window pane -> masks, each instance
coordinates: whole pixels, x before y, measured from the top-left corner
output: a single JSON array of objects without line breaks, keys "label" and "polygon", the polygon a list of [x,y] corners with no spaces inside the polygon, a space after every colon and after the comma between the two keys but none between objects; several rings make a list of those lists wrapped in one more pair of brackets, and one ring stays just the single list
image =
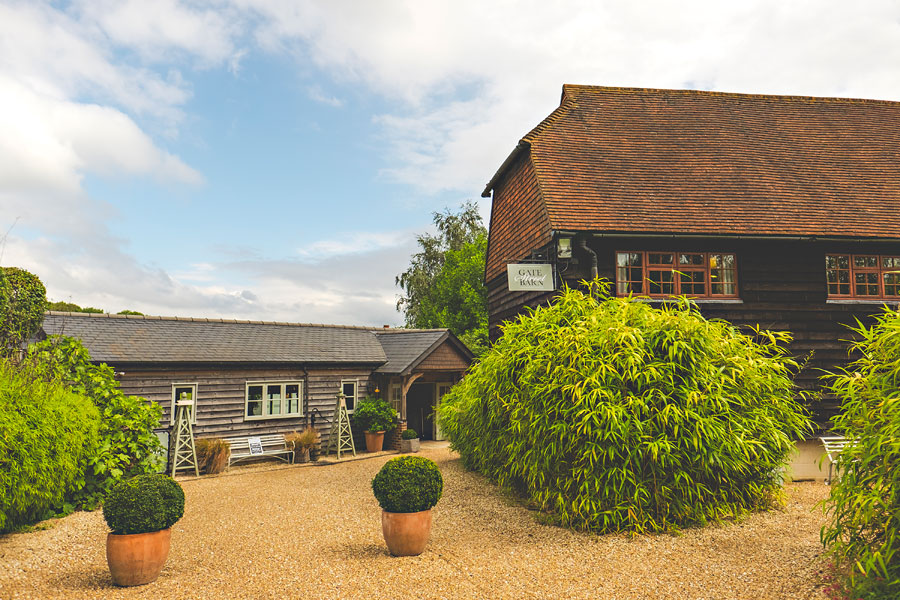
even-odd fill
[{"label": "window pane", "polygon": [[858,296],[879,296],[878,273],[871,272],[855,273],[855,294]]},{"label": "window pane", "polygon": [[176,401],[185,400],[193,400],[193,387],[175,387],[175,395]]},{"label": "window pane", "polygon": [[735,256],[728,254],[711,254],[709,258],[710,274],[710,293],[714,295],[736,295],[736,290],[735,281],[736,277]]},{"label": "window pane", "polygon": [[265,405],[266,414],[275,415],[281,414],[281,403],[282,385],[267,385],[267,401]]},{"label": "window pane", "polygon": [[252,385],[247,388],[248,401],[247,406],[247,416],[261,416],[263,408],[263,385]]},{"label": "window pane", "polygon": [[900,273],[884,273],[883,277],[884,279],[885,296],[895,297],[900,296]]},{"label": "window pane", "polygon": [[617,255],[617,266],[623,267],[628,266],[641,266],[642,262],[641,260],[642,256],[641,253],[619,252]]},{"label": "window pane", "polygon": [[344,382],[342,385],[342,390],[345,396],[345,400],[348,411],[353,411],[355,407],[356,389],[356,382]]},{"label": "window pane", "polygon": [[695,265],[699,266],[703,265],[703,254],[679,254],[679,264],[687,266],[690,265]]},{"label": "window pane", "polygon": [[300,405],[299,384],[287,384],[285,387],[286,414],[295,414],[300,412]]},{"label": "window pane", "polygon": [[701,271],[689,271],[680,273],[680,293],[686,295],[704,295],[706,290],[705,281],[705,274]]},{"label": "window pane", "polygon": [[659,265],[670,266],[674,265],[674,254],[670,253],[648,253],[648,264],[655,265]]},{"label": "window pane", "polygon": [[863,256],[861,255],[853,256],[854,260],[854,268],[878,268],[878,256],[868,255]]},{"label": "window pane", "polygon": [[660,294],[671,295],[675,293],[674,275],[671,269],[664,270],[648,269],[648,293],[658,295]]},{"label": "window pane", "polygon": [[900,257],[882,257],[882,267],[885,269],[900,269]]}]

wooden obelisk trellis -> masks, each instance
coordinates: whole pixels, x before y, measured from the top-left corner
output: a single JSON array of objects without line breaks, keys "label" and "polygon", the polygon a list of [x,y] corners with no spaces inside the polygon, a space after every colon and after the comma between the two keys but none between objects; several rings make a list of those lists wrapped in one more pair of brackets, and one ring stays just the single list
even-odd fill
[{"label": "wooden obelisk trellis", "polygon": [[192,427],[193,400],[181,399],[176,402],[176,409],[175,442],[172,463],[172,478],[179,468],[194,468],[195,475],[199,476],[199,471]]},{"label": "wooden obelisk trellis", "polygon": [[331,453],[333,446],[338,459],[340,460],[342,451],[351,450],[355,458],[356,454],[352,433],[349,416],[346,406],[345,396],[342,391],[337,396],[334,412],[332,418],[332,425],[329,437],[327,453]]}]

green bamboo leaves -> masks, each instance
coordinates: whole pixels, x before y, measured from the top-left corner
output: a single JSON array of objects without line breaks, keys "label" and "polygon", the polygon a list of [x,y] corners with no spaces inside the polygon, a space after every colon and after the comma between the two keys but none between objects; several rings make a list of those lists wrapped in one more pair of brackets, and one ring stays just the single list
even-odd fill
[{"label": "green bamboo leaves", "polygon": [[590,296],[567,288],[550,307],[540,308],[505,325],[502,338],[440,404],[440,425],[468,467],[480,471],[504,487],[521,492],[558,524],[586,530],[651,532],[669,530],[769,507],[781,492],[781,470],[794,440],[810,427],[804,408],[796,401],[791,377],[796,365],[782,347],[791,339],[787,333],[755,332],[751,339],[726,322],[705,320],[687,300],[658,310],[637,300]]},{"label": "green bamboo leaves", "polygon": [[886,308],[871,328],[860,325],[853,329],[859,340],[853,348],[862,355],[842,373],[830,375],[830,388],[842,401],[842,411],[834,420],[834,429],[854,441],[842,452],[838,461],[839,479],[834,482],[826,506],[831,521],[822,529],[822,540],[833,556],[839,574],[844,576],[848,598],[894,599],[900,597],[900,464],[900,312]]}]

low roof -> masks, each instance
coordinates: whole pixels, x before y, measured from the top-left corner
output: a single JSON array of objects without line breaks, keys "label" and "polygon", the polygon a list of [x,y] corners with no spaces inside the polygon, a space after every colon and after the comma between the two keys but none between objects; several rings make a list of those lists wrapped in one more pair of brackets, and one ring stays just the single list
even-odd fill
[{"label": "low roof", "polygon": [[93,361],[115,363],[285,363],[326,364],[343,363],[381,365],[377,372],[392,374],[413,368],[447,339],[471,361],[471,352],[448,330],[385,329],[369,327],[195,318],[75,313],[49,311],[45,316],[42,330],[47,335],[66,335],[80,339],[88,349]]},{"label": "low roof", "polygon": [[887,101],[726,93],[689,90],[643,89],[564,85],[561,106],[524,137],[484,190],[485,197],[524,153],[532,163],[549,230],[666,234],[801,236],[827,236],[900,239],[900,103]]},{"label": "low roof", "polygon": [[447,342],[454,346],[469,363],[474,358],[470,350],[454,335],[447,329],[416,331],[396,329],[379,331],[376,335],[388,358],[387,362],[375,371],[379,373],[406,375],[410,373],[438,347],[443,343]]}]

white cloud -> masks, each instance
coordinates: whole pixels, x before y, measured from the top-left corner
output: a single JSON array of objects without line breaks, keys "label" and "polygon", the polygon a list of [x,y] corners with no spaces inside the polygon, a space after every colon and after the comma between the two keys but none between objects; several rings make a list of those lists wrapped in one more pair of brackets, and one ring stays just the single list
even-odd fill
[{"label": "white cloud", "polygon": [[326,93],[320,85],[312,85],[307,88],[307,94],[309,98],[317,102],[337,108],[342,107],[344,103],[343,101],[335,96]]}]

